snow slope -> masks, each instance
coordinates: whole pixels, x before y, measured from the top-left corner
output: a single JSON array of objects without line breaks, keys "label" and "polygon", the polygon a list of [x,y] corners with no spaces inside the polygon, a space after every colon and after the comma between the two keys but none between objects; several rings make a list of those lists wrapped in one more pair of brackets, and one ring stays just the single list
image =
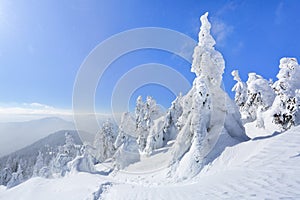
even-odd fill
[{"label": "snow slope", "polygon": [[[33,178],[13,188],[9,189],[0,188],[0,199],[73,199],[227,199],[300,199],[300,151],[299,147],[300,139],[300,127],[295,127],[285,133],[256,137],[249,141],[241,143],[231,147],[227,147],[221,155],[209,165],[205,166],[201,173],[189,181],[177,182],[171,178],[167,178],[170,168],[157,169],[155,166],[166,159],[167,149],[158,152],[156,156],[151,157],[151,162],[144,161],[140,163],[150,165],[147,170],[142,171],[139,165],[129,166],[127,173],[121,172],[116,172],[108,173],[103,165],[98,166],[99,172],[95,174],[81,173],[72,173],[63,178],[57,179],[53,179]],[[149,170],[151,167],[158,170]],[[132,173],[136,171],[139,173]]]}]

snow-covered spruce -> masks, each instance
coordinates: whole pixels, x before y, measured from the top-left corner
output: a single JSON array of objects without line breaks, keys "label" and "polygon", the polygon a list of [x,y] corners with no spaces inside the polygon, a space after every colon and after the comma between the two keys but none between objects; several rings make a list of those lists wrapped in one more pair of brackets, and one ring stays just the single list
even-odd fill
[{"label": "snow-covered spruce", "polygon": [[235,101],[241,113],[243,123],[251,122],[257,120],[257,127],[264,127],[264,121],[261,117],[261,113],[265,111],[270,108],[274,100],[275,95],[270,85],[270,82],[265,79],[261,76],[254,73],[248,73],[248,79],[246,83],[242,82],[238,74],[238,70],[233,70],[232,74],[237,82],[232,89],[232,91],[235,91]]},{"label": "snow-covered spruce", "polygon": [[249,73],[248,76],[247,84],[248,88],[248,98],[245,105],[243,108],[243,112],[247,112],[248,116],[246,117],[250,118],[250,121],[256,120],[257,116],[257,112],[266,110],[271,106],[274,99],[275,95],[272,89],[269,84],[269,81],[265,79],[261,76],[256,74],[257,73]]},{"label": "snow-covered spruce", "polygon": [[33,168],[33,177],[40,176],[40,177],[49,178],[51,176],[51,172],[48,166],[46,164],[45,166],[43,154],[40,151],[37,157],[36,162]]},{"label": "snow-covered spruce", "polygon": [[178,133],[178,129],[177,125],[178,119],[182,114],[182,108],[181,104],[182,96],[181,93],[172,103],[171,107],[170,107],[165,115],[155,120],[154,121],[153,125],[150,130],[150,132],[147,139],[147,144],[145,150],[145,152],[149,155],[151,154],[153,150],[158,149],[166,145],[168,141],[176,139]]},{"label": "snow-covered spruce", "polygon": [[178,121],[179,132],[173,147],[173,158],[171,164],[178,163],[175,175],[180,179],[190,178],[196,175],[209,160],[206,159],[209,154],[214,155],[221,153],[215,146],[221,133],[227,133],[231,136],[232,140],[244,141],[249,139],[246,135],[240,117],[238,110],[236,106],[221,87],[222,81],[222,75],[224,71],[225,65],[224,59],[220,52],[216,51],[214,47],[215,41],[210,34],[211,25],[207,18],[209,13],[205,13],[200,19],[202,25],[199,34],[199,42],[194,51],[191,71],[196,73],[197,78],[194,80],[192,89],[183,97],[181,103],[183,111]]},{"label": "snow-covered spruce", "polygon": [[23,171],[20,164],[19,163],[17,171],[13,173],[12,174],[10,181],[7,184],[7,188],[11,188],[23,182],[24,178],[23,177],[22,171],[23,173]]},{"label": "snow-covered spruce", "polygon": [[83,172],[92,173],[96,172],[94,165],[92,153],[93,149],[94,151],[93,147],[88,144],[84,144],[81,149],[81,155],[78,155],[75,159],[68,163],[68,167],[70,172],[72,173]]},{"label": "snow-covered spruce", "polygon": [[300,121],[300,115],[299,111],[300,101],[299,91],[300,87],[300,66],[295,58],[281,58],[279,67],[280,69],[277,75],[278,80],[273,84],[273,88],[276,93],[276,97],[272,106],[272,111],[274,122],[279,125],[282,130],[285,130],[289,128],[293,125],[298,125]]},{"label": "snow-covered spruce", "polygon": [[81,145],[77,145],[75,144],[73,136],[70,133],[66,132],[65,135],[66,139],[65,140],[65,145],[60,147],[59,148],[58,153],[52,162],[51,166],[51,170],[53,174],[54,175],[63,176],[69,171],[68,164],[71,161],[78,155],[80,154],[80,151]]},{"label": "snow-covered spruce", "polygon": [[235,98],[234,98],[237,105],[240,109],[241,112],[242,110],[242,109],[245,105],[248,98],[247,91],[247,84],[241,80],[238,70],[235,70],[231,73],[234,78],[235,82],[236,81],[238,82],[233,86],[232,91],[236,92],[235,93]]},{"label": "snow-covered spruce", "polygon": [[152,122],[162,116],[162,114],[159,108],[156,104],[156,102],[151,96],[147,96],[146,101],[147,102],[143,102],[142,98],[140,95],[137,99],[136,104],[135,114],[136,118],[136,130],[138,138],[137,137],[137,142],[139,146],[140,151],[143,152],[145,149],[147,145],[147,139],[148,137],[154,122]]},{"label": "snow-covered spruce", "polygon": [[121,120],[121,122],[119,128],[119,132],[114,145],[117,150],[113,157],[113,164],[116,169],[123,169],[131,164],[139,161],[140,160],[139,147],[137,141],[137,137],[135,132],[136,128],[136,123],[134,118],[128,111],[127,113],[123,113]]},{"label": "snow-covered spruce", "polygon": [[97,161],[98,162],[102,162],[109,158],[111,158],[114,154],[116,150],[114,146],[115,140],[116,140],[116,136],[115,129],[113,123],[109,120],[108,120],[103,123],[100,131],[96,134],[94,143],[95,151],[95,157]]}]

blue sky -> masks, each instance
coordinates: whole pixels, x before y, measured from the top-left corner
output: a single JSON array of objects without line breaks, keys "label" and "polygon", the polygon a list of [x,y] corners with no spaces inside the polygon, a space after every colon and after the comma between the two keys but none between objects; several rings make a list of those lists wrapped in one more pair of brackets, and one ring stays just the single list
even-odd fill
[{"label": "blue sky", "polygon": [[[246,80],[249,72],[256,72],[267,78],[275,78],[278,68],[280,58],[285,56],[296,57],[299,61],[300,43],[299,39],[300,31],[300,19],[299,15],[300,1],[294,0],[280,0],[264,1],[258,0],[244,1],[240,0],[232,1],[214,1],[206,0],[174,1],[144,0],[120,1],[88,1],[80,0],[68,1],[36,0],[20,1],[0,0],[0,108],[7,107],[42,104],[61,109],[71,109],[73,85],[79,68],[86,56],[101,42],[113,35],[129,29],[141,27],[162,27],[172,29],[184,33],[196,40],[200,25],[199,17],[207,11],[213,27],[213,34],[217,42],[216,48],[223,54],[226,64],[224,79],[225,88],[229,92],[234,83],[230,74],[233,69],[239,69],[242,79]],[[99,84],[96,96],[96,106],[99,112],[109,112],[110,98],[113,87],[120,77],[134,66],[151,62],[161,63],[172,67],[180,72],[192,83],[194,76],[190,71],[189,63],[166,52],[149,49],[130,53],[122,57],[113,63]],[[131,102],[140,94],[154,96],[160,104],[167,107],[175,96],[167,89],[155,85],[139,88],[133,95]]]}]

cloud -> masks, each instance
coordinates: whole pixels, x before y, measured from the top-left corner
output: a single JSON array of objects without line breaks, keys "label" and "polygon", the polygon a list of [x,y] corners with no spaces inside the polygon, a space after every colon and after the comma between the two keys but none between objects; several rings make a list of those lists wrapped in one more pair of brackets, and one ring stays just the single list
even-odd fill
[{"label": "cloud", "polygon": [[[73,121],[74,114],[72,110],[66,109],[62,109],[51,106],[44,104],[35,102],[31,103],[10,103],[6,104],[0,103],[0,122],[11,122],[28,121],[33,120],[50,117],[58,117],[68,121]],[[100,113],[96,112],[94,113],[82,113],[77,115],[82,115],[80,119],[85,119],[87,126],[87,131],[89,125],[88,120],[95,116],[96,116],[98,121],[103,121],[104,119],[113,118],[113,116],[109,113]],[[115,114],[116,119],[119,120],[122,114]]]},{"label": "cloud", "polygon": [[226,41],[229,36],[234,32],[234,27],[224,20],[225,18],[224,16],[231,12],[235,11],[240,6],[245,2],[242,1],[228,1],[230,2],[224,4],[216,13],[212,18],[211,20],[212,28],[211,30],[212,34],[215,38],[218,45],[223,46],[226,44]]},{"label": "cloud", "polygon": [[234,31],[234,27],[225,23],[225,22],[217,18],[213,18],[211,24],[212,22],[212,30],[211,28],[212,33],[216,40],[217,44],[221,45],[221,46],[225,45],[226,41],[226,40],[230,34]]},{"label": "cloud", "polygon": [[284,6],[284,2],[282,0],[278,5],[275,11],[275,24],[281,24],[283,20],[283,12],[284,14],[283,10]]},{"label": "cloud", "polygon": [[216,14],[218,16],[220,16],[227,13],[227,12],[231,12],[237,9],[237,7],[243,3],[244,2],[233,1],[229,1],[229,2],[225,4],[220,8]]},{"label": "cloud", "polygon": [[235,55],[239,54],[244,47],[244,43],[242,41],[238,42],[239,43],[235,46],[236,47],[232,49],[232,53]]},{"label": "cloud", "polygon": [[71,115],[72,113],[72,111],[71,110],[61,109],[55,108],[51,106],[39,103],[22,103],[22,104],[10,106],[9,105],[5,106],[0,106],[0,115]]}]

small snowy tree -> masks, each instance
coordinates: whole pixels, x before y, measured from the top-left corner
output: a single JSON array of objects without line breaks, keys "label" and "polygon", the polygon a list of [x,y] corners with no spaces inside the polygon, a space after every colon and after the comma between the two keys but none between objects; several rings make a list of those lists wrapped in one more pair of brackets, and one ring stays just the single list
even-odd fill
[{"label": "small snowy tree", "polygon": [[239,76],[238,70],[235,70],[231,73],[234,78],[235,82],[236,81],[238,82],[233,86],[232,91],[236,92],[235,93],[235,101],[237,105],[240,109],[241,110],[246,103],[248,97],[247,92],[247,85],[244,81],[243,83],[241,79]]},{"label": "small snowy tree", "polygon": [[39,153],[37,157],[36,162],[33,168],[33,176],[39,176],[39,172],[41,168],[42,169],[44,166],[43,154],[39,151]]},{"label": "small snowy tree", "polygon": [[23,180],[23,170],[22,170],[20,165],[18,165],[18,168],[16,172],[12,173],[12,176],[10,180],[7,184],[7,188],[11,188],[23,182],[24,178]]},{"label": "small snowy tree", "polygon": [[257,73],[250,73],[248,74],[247,87],[248,91],[247,92],[247,96],[248,96],[247,100],[245,104],[241,109],[242,117],[246,119],[244,120],[250,122],[257,119],[257,113],[263,111],[267,110],[272,104],[274,100],[275,95],[272,89],[269,84],[269,81],[268,81],[261,76],[256,74]]},{"label": "small snowy tree", "polygon": [[68,165],[69,171],[74,172],[84,172],[93,173],[96,171],[95,169],[92,155],[93,147],[87,144],[84,144],[81,149],[81,155],[76,157],[73,161],[69,162]]},{"label": "small snowy tree", "polygon": [[142,153],[145,149],[147,145],[147,139],[149,135],[150,130],[153,125],[153,121],[158,118],[162,115],[160,111],[160,110],[156,104],[156,101],[151,97],[149,96],[148,95],[145,104],[142,100],[142,98],[143,97],[139,96],[136,102],[136,107],[135,111],[136,117],[136,131],[138,136],[137,141],[140,150]]},{"label": "small snowy tree", "polygon": [[161,117],[158,119],[154,121],[147,139],[147,144],[145,150],[145,151],[149,156],[155,148],[156,149],[157,149],[162,147],[166,145],[168,141],[173,140],[175,139],[178,133],[177,122],[182,113],[181,98],[182,98],[181,93],[172,103],[171,107],[170,107],[165,116]]},{"label": "small snowy tree", "polygon": [[183,111],[181,103],[182,99],[182,94],[180,93],[178,97],[172,102],[171,106],[168,111],[167,114],[165,122],[163,131],[164,135],[163,136],[164,140],[168,141],[176,138],[178,131],[177,123],[179,118],[182,114]]},{"label": "small snowy tree", "polygon": [[95,151],[95,158],[100,162],[102,162],[109,158],[111,158],[115,152],[115,150],[114,143],[116,138],[114,128],[112,123],[108,120],[105,122],[104,122],[101,129],[96,135],[94,143]]},{"label": "small snowy tree", "polygon": [[7,184],[10,180],[12,177],[12,171],[10,167],[6,167],[2,169],[0,173],[0,185],[7,185]]},{"label": "small snowy tree", "polygon": [[123,113],[121,120],[121,122],[119,128],[119,132],[116,140],[114,145],[117,150],[113,157],[113,164],[116,169],[122,169],[131,164],[136,162],[140,160],[139,147],[137,143],[135,132],[136,130],[136,122],[134,118],[131,114],[127,112],[128,113]]},{"label": "small snowy tree", "polygon": [[35,165],[33,167],[33,173],[32,177],[41,176],[39,177],[49,178],[51,176],[51,172],[48,166],[47,167],[44,161],[43,152],[42,154],[39,150],[39,153],[36,159]]},{"label": "small snowy tree", "polygon": [[273,88],[276,94],[276,98],[275,99],[272,107],[273,113],[273,119],[274,123],[279,125],[284,130],[289,129],[293,125],[299,124],[299,104],[300,104],[299,100],[299,96],[300,82],[299,83],[300,77],[300,66],[295,58],[281,58],[279,67],[280,69],[277,75],[278,80],[273,84]]},{"label": "small snowy tree", "polygon": [[59,147],[58,153],[54,159],[52,163],[52,171],[55,173],[61,175],[59,176],[64,176],[68,170],[68,165],[67,167],[68,162],[72,161],[75,157],[79,154],[80,146],[75,144],[73,136],[68,132],[65,135],[65,145]]}]

